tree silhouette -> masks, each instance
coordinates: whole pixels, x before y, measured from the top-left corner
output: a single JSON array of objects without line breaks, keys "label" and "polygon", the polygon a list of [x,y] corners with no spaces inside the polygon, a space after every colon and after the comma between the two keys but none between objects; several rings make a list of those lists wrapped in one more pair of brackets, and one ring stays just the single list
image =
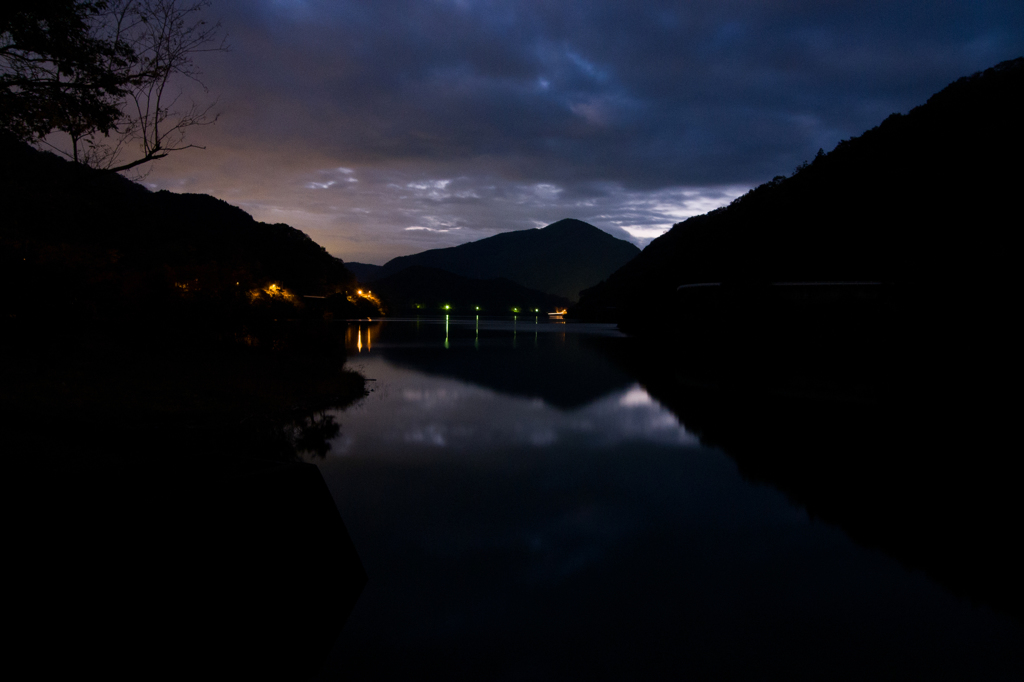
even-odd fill
[{"label": "tree silhouette", "polygon": [[[188,98],[184,89],[185,81],[191,81],[207,93],[207,89],[200,79],[202,74],[194,60],[199,53],[227,50],[219,23],[210,24],[200,15],[210,4],[208,0],[112,0],[96,25],[96,32],[117,44],[126,44],[135,56],[122,73],[126,94],[121,103],[121,114],[113,133],[100,139],[95,133],[88,140],[90,151],[89,165],[116,171],[124,171],[166,156],[171,152],[200,146],[185,141],[188,128],[215,123],[214,104],[202,104]],[[133,149],[135,158],[124,159]]]},{"label": "tree silhouette", "polygon": [[195,145],[185,140],[189,128],[214,122],[213,104],[201,104],[187,97],[185,87],[189,80],[207,93],[194,57],[203,52],[227,50],[219,23],[210,24],[200,15],[209,5],[208,0],[44,0],[40,2],[19,2],[0,16],[0,111],[5,129],[19,137],[96,168],[122,172]]},{"label": "tree silhouette", "polygon": [[77,140],[87,133],[106,133],[114,129],[121,114],[118,103],[126,93],[123,73],[133,56],[127,46],[96,36],[92,29],[93,23],[104,8],[104,3],[66,0],[22,0],[5,5],[0,11],[0,128],[22,140],[40,139],[55,130],[64,130],[73,140],[73,158],[77,159]]}]

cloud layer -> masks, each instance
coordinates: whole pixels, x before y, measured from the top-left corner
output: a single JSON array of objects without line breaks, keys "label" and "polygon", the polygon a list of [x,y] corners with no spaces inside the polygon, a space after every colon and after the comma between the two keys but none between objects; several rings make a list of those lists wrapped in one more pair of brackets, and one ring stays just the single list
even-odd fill
[{"label": "cloud layer", "polygon": [[363,2],[335,0],[217,0],[209,11],[228,31],[233,51],[204,58],[205,81],[219,101],[222,119],[194,136],[208,149],[161,160],[147,179],[154,187],[212,193],[266,220],[294,224],[344,259],[381,263],[391,257],[576,217],[643,245],[677,221],[727,202],[742,192],[875,125],[894,111],[907,111],[956,78],[1024,53],[1024,6],[1018,0],[977,2],[810,1],[694,0],[689,2],[402,0]]}]

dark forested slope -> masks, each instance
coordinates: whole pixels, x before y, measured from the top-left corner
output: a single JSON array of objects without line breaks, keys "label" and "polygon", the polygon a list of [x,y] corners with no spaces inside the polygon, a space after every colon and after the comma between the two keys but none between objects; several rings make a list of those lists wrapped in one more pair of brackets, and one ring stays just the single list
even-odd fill
[{"label": "dark forested slope", "polygon": [[413,265],[436,268],[474,279],[506,278],[525,287],[576,301],[581,290],[598,283],[637,255],[640,251],[635,245],[612,236],[593,226],[579,220],[564,219],[540,229],[509,232],[450,248],[429,250],[421,253],[391,259],[374,277],[378,279],[389,276]]},{"label": "dark forested slope", "polygon": [[240,209],[207,195],[152,192],[117,175],[92,170],[15,142],[0,140],[0,205],[0,235],[8,316],[24,314],[41,306],[53,313],[90,318],[109,315],[156,313],[187,295],[226,299],[275,284],[300,296],[343,292],[354,286],[354,278],[342,263],[300,231],[286,225],[260,223]]},{"label": "dark forested slope", "polygon": [[[49,466],[93,465],[100,459],[118,461],[138,455],[184,457],[236,455],[288,458],[301,449],[323,453],[338,424],[310,417],[317,410],[342,405],[364,394],[362,378],[344,369],[345,351],[327,313],[366,312],[346,294],[356,281],[343,264],[299,231],[288,226],[261,224],[244,212],[210,196],[152,192],[117,175],[74,164],[13,141],[0,139],[0,277],[4,293],[0,309],[0,351],[11,360],[0,367],[0,447],[29,461],[43,451]],[[329,295],[327,299],[303,299],[304,295]]]},{"label": "dark forested slope", "polygon": [[744,287],[787,281],[877,281],[912,288],[919,294],[941,287],[953,295],[980,288],[990,295],[1004,288],[1018,268],[1010,240],[1020,219],[1016,196],[1021,185],[1020,155],[1024,152],[1021,103],[1024,97],[1024,57],[958,80],[906,115],[894,114],[877,127],[818,156],[788,177],[778,176],[721,209],[686,220],[650,244],[642,254],[583,295],[577,312],[582,316],[611,318],[636,326],[673,307],[676,288],[682,284],[718,282]]}]

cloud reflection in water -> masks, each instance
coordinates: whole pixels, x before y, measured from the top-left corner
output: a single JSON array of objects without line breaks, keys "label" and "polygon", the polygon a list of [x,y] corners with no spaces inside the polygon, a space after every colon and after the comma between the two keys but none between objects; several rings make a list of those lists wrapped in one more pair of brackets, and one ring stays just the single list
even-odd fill
[{"label": "cloud reflection in water", "polygon": [[477,456],[524,446],[539,448],[570,444],[591,447],[610,447],[632,440],[669,445],[698,445],[697,439],[684,428],[670,411],[660,405],[638,384],[609,394],[577,409],[563,410],[545,403],[542,399],[512,396],[450,378],[439,378],[396,367],[381,358],[366,358],[355,365],[367,377],[376,379],[374,392],[361,403],[337,414],[343,431],[332,443],[331,454],[375,458],[414,455],[426,450]]}]

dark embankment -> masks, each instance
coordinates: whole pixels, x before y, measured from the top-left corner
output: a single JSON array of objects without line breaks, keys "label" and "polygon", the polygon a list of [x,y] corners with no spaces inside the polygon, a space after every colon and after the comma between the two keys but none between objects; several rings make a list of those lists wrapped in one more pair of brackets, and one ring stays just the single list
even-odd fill
[{"label": "dark embankment", "polygon": [[372,292],[381,299],[390,315],[413,314],[436,314],[445,313],[466,315],[475,314],[503,315],[536,310],[543,314],[568,305],[569,301],[562,297],[529,289],[505,278],[485,279],[473,279],[435,268],[411,266],[372,283]]},{"label": "dark embankment", "polygon": [[16,559],[9,563],[8,579],[17,591],[8,603],[18,624],[14,639],[29,676],[67,678],[94,670],[111,680],[176,680],[198,676],[209,679],[306,680],[320,669],[367,579],[361,563],[320,471],[313,464],[248,460],[151,461],[152,451],[142,446],[135,466],[54,472],[44,477],[17,480],[18,521],[4,546]]},{"label": "dark embankment", "polygon": [[203,457],[212,453],[267,457],[292,457],[297,450],[323,451],[337,425],[322,417],[322,409],[362,396],[362,378],[344,370],[343,345],[323,319],[326,310],[341,314],[365,314],[361,305],[348,300],[356,281],[340,261],[293,227],[258,223],[241,210],[208,196],[151,192],[116,175],[94,171],[14,142],[3,141],[0,183],[3,304],[4,389],[2,408],[5,420],[21,427],[7,430],[9,452],[34,456],[42,445],[50,452],[45,461],[79,462],[83,445],[94,449],[86,461],[134,459],[142,446],[154,456]]},{"label": "dark embankment", "polygon": [[285,225],[264,225],[212,196],[153,193],[116,175],[93,171],[0,139],[0,252],[3,289],[0,344],[5,360],[0,372],[0,438],[19,520],[6,548],[13,560],[18,647],[35,667],[29,674],[64,677],[95,671],[110,679],[177,679],[202,670],[217,678],[301,679],[315,673],[333,644],[366,578],[317,468],[293,461],[300,453],[324,454],[340,426],[325,410],[364,396],[363,378],[345,369],[342,337],[324,316],[364,312],[349,296],[355,280],[342,264],[300,232]]},{"label": "dark embankment", "polygon": [[473,279],[505,278],[522,286],[575,301],[580,291],[599,282],[638,255],[639,249],[633,244],[616,238],[580,220],[564,219],[540,229],[509,232],[450,248],[429,250],[418,254],[396,258],[386,263],[378,273],[366,273],[375,279],[387,277],[414,265],[439,269]]}]

